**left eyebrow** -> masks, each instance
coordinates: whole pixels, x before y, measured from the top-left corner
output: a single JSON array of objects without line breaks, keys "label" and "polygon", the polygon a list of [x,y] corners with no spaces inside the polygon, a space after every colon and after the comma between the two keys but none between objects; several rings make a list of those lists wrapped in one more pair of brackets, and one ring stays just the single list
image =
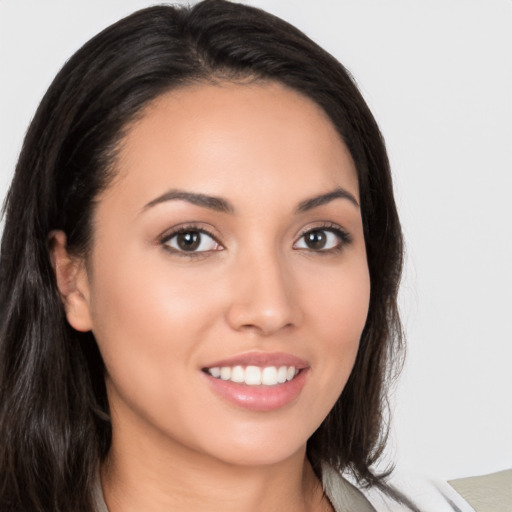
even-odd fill
[{"label": "left eyebrow", "polygon": [[345,199],[349,201],[359,208],[359,204],[353,194],[342,188],[338,187],[332,191],[312,198],[307,199],[299,203],[298,207],[296,209],[296,213],[302,213],[323,205],[328,203],[336,199]]},{"label": "left eyebrow", "polygon": [[180,200],[185,201],[198,206],[220,212],[227,213],[234,213],[234,208],[229,202],[222,198],[199,193],[195,193],[182,190],[171,190],[154,199],[144,206],[143,210],[150,208],[167,201]]}]

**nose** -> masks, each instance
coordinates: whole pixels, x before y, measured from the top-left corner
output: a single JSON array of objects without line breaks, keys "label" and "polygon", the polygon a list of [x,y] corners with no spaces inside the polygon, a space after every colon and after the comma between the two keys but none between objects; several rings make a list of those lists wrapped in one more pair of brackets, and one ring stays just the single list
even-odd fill
[{"label": "nose", "polygon": [[300,305],[299,297],[297,293],[295,279],[292,271],[279,255],[274,254],[263,257],[259,254],[252,257],[246,257],[238,263],[235,271],[232,275],[232,299],[227,312],[227,320],[232,329],[239,331],[254,331],[263,336],[269,336],[286,328],[296,327],[301,323],[303,315]]}]

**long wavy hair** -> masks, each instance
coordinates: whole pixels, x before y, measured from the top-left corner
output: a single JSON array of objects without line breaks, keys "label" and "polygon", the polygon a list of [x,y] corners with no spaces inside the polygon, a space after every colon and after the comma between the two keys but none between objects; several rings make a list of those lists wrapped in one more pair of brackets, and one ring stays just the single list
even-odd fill
[{"label": "long wavy hair", "polygon": [[115,177],[116,153],[130,123],[142,114],[150,102],[166,91],[191,84],[224,81],[242,82],[254,80],[277,81],[310,98],[326,112],[349,150],[357,169],[371,288],[369,312],[352,375],[333,409],[307,443],[307,455],[318,475],[323,461],[342,471],[350,471],[364,485],[384,486],[382,476],[371,469],[382,453],[387,433],[386,394],[391,374],[400,360],[401,333],[396,300],[402,264],[402,236],[394,200],[388,158],[378,126],[346,68],[293,26],[261,10],[221,0],[207,0],[192,7],[157,6],[140,10],[107,28],[84,45],[63,67],[46,93],[29,127],[4,207],[5,224],[1,246],[0,269],[0,511],[91,512],[93,508],[92,492],[100,462],[106,457],[112,440],[103,364],[93,334],[76,332],[67,322],[49,257],[48,237],[51,230],[62,230],[67,234],[68,250],[77,255],[86,255],[92,242],[92,216],[97,196]]}]

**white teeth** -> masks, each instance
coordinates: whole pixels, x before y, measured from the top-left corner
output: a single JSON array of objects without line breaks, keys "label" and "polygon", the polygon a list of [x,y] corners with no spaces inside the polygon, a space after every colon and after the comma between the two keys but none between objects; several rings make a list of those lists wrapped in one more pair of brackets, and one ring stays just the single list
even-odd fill
[{"label": "white teeth", "polygon": [[214,368],[210,368],[209,371],[210,375],[211,375],[216,378],[219,378],[221,374],[221,371],[219,367],[212,367]]},{"label": "white teeth", "polygon": [[220,370],[220,378],[223,380],[230,380],[231,376],[231,368],[229,367],[222,367]]},{"label": "white teeth", "polygon": [[261,383],[261,370],[259,367],[253,366],[248,366],[245,370],[245,377],[244,382],[248,385],[260,385]]},{"label": "white teeth", "polygon": [[278,383],[277,376],[277,371],[276,367],[265,367],[262,372],[262,374],[261,381],[262,379],[262,384],[267,385],[275,385]]},{"label": "white teeth", "polygon": [[247,366],[245,369],[241,366],[233,367],[213,367],[206,370],[212,377],[224,380],[229,380],[236,383],[243,383],[250,386],[255,386],[259,385],[272,386],[284,383],[293,379],[300,371],[292,366],[282,366],[278,368],[274,366],[265,367],[261,368],[256,366]]},{"label": "white teeth", "polygon": [[287,372],[287,368],[286,366],[282,366],[278,369],[277,374],[277,379],[278,383],[282,383],[286,382]]},{"label": "white teeth", "polygon": [[242,367],[241,366],[237,366],[232,369],[231,374],[231,381],[235,382],[240,383],[244,382],[244,371]]}]

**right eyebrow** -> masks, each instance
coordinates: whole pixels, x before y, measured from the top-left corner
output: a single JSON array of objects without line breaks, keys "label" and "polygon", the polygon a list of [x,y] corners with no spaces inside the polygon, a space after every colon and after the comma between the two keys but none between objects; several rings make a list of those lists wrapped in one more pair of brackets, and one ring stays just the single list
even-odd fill
[{"label": "right eyebrow", "polygon": [[358,202],[354,195],[345,189],[340,187],[339,187],[331,191],[305,200],[301,202],[297,208],[297,213],[302,213],[323,205],[328,203],[336,199],[347,199],[351,203],[358,208],[360,207]]},{"label": "right eyebrow", "polygon": [[226,200],[222,198],[199,193],[188,192],[183,190],[176,190],[171,190],[152,200],[144,206],[143,211],[167,201],[179,200],[186,201],[192,204],[223,213],[234,213],[235,211],[234,207]]}]

